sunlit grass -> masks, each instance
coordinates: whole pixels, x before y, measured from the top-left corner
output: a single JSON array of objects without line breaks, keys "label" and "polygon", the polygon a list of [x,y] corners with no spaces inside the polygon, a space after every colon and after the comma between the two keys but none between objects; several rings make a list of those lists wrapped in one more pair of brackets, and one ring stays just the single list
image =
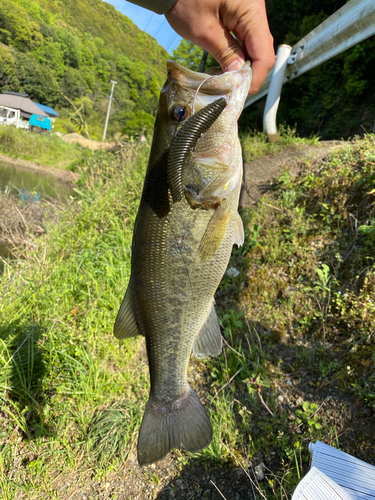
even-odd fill
[{"label": "sunlit grass", "polygon": [[[145,400],[148,390],[148,377],[146,360],[134,361],[141,339],[127,340],[121,348],[112,334],[114,320],[129,279],[132,230],[138,205],[148,147],[131,146],[117,158],[97,156],[81,170],[81,183],[76,188],[81,195],[76,204],[66,211],[57,227],[51,228],[45,241],[38,240],[38,250],[31,254],[29,260],[10,261],[6,266],[0,281],[0,359],[1,429],[2,469],[10,479],[7,489],[14,492],[19,488],[32,491],[36,484],[42,490],[48,487],[49,474],[62,467],[66,472],[76,465],[87,439],[87,431],[99,420],[98,413],[118,400],[124,401],[123,411],[130,415],[138,412],[140,402]],[[133,440],[134,427],[139,420],[134,420],[127,435],[123,427],[121,437],[125,443]],[[15,469],[15,461],[24,464]],[[123,453],[117,460],[126,458]],[[102,460],[104,470],[107,462]]]},{"label": "sunlit grass", "polygon": [[243,132],[240,137],[242,148],[244,162],[248,162],[261,157],[267,154],[275,154],[288,146],[293,145],[297,147],[304,144],[308,144],[317,145],[319,141],[318,137],[306,138],[300,138],[297,134],[295,129],[289,127],[283,127],[282,124],[279,128],[279,141],[271,143],[266,141],[266,136],[264,132],[255,131]]},{"label": "sunlit grass", "polygon": [[[307,402],[295,401],[295,408],[289,409],[276,402],[280,387],[291,376],[300,377],[301,368],[310,374],[315,390],[335,376],[343,389],[352,391],[365,404],[373,409],[374,311],[372,301],[375,285],[373,233],[375,170],[374,137],[369,135],[365,140],[353,142],[350,147],[325,159],[321,165],[305,164],[303,173],[297,180],[286,171],[278,178],[278,187],[271,200],[264,198],[257,208],[243,212],[247,236],[243,247],[234,251],[229,265],[240,270],[237,277],[224,276],[216,297],[225,342],[223,355],[215,359],[194,362],[205,383],[206,405],[215,432],[211,445],[198,454],[179,453],[181,467],[202,460],[205,467],[235,465],[247,471],[262,457],[273,457],[273,468],[261,488],[267,499],[288,498],[308,465],[307,443],[312,439],[325,439],[338,446],[337,429],[322,413],[315,414],[316,394]],[[126,461],[135,444],[149,386],[143,338],[127,339],[121,347],[112,334],[113,323],[130,275],[130,248],[149,147],[129,144],[119,155],[97,154],[81,167],[81,179],[76,188],[78,198],[43,239],[36,240],[36,249],[28,258],[7,262],[0,283],[0,498],[63,498],[50,479],[60,472],[75,471],[80,479],[88,468],[95,477],[103,478]],[[283,364],[277,347],[286,344],[294,355],[287,365]],[[313,344],[312,353],[303,346],[307,338]],[[363,225],[370,229],[361,233],[355,229]],[[356,212],[357,226],[351,219]]]},{"label": "sunlit grass", "polygon": [[18,158],[34,162],[43,165],[55,167],[62,169],[75,169],[76,164],[85,156],[91,156],[91,151],[85,149],[76,144],[68,144],[54,134],[39,134],[9,126],[2,125],[0,128],[0,154],[14,158]]}]

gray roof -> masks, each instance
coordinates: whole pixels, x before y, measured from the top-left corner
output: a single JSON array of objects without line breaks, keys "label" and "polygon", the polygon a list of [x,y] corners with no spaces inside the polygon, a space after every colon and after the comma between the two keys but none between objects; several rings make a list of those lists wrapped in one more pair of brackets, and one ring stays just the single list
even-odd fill
[{"label": "gray roof", "polygon": [[18,109],[25,113],[30,114],[30,115],[35,114],[39,116],[48,117],[49,115],[43,111],[27,97],[23,97],[22,95],[14,95],[5,93],[0,95],[0,106],[4,106],[9,107],[14,109]]}]

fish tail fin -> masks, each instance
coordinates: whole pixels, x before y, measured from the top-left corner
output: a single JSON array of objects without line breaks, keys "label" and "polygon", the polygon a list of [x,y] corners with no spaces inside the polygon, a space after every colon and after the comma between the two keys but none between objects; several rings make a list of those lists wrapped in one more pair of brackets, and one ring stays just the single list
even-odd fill
[{"label": "fish tail fin", "polygon": [[195,392],[189,386],[187,394],[176,401],[167,405],[158,403],[151,395],[147,404],[144,415],[139,434],[137,450],[138,452],[138,461],[140,465],[149,465],[162,459],[174,448],[178,449],[183,445],[186,450],[192,452],[196,452],[204,448],[209,445],[212,439],[213,432],[210,420],[203,406]]}]

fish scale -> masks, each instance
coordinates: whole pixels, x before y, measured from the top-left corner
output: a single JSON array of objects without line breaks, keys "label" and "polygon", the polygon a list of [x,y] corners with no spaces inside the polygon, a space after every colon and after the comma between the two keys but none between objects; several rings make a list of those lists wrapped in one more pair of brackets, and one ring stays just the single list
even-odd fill
[{"label": "fish scale", "polygon": [[[233,243],[241,244],[243,240],[243,227],[237,211],[242,173],[242,158],[237,132],[237,121],[250,86],[251,70],[249,66],[207,81],[207,75],[193,72],[170,60],[168,64],[169,77],[161,93],[150,156],[140,205],[135,224],[132,247],[131,275],[127,290],[116,320],[114,331],[116,338],[126,338],[139,334],[145,335],[149,365],[151,388],[138,438],[138,461],[142,466],[161,460],[171,449],[183,446],[187,450],[195,452],[209,445],[212,438],[212,426],[205,410],[198,397],[188,384],[187,375],[188,362],[192,351],[199,358],[221,354],[222,340],[214,305],[213,297],[228,264]],[[187,130],[197,130],[194,121],[206,116],[219,98],[226,106],[207,129],[200,121],[199,127],[206,132],[191,139]],[[169,161],[169,151],[173,145],[173,152],[183,151],[183,161],[178,162],[179,175],[173,173],[174,163]],[[176,122],[174,115],[174,106],[184,107],[185,124]],[[195,102],[195,111],[201,110],[195,118],[191,108],[191,102]],[[202,83],[197,94],[197,82]],[[182,195],[172,196],[177,191]]]}]

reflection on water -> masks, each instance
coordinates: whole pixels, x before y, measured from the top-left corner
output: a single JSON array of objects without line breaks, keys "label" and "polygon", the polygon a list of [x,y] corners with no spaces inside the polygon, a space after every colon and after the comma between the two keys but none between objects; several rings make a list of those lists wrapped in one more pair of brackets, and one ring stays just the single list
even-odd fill
[{"label": "reflection on water", "polygon": [[41,199],[46,196],[62,200],[67,199],[72,193],[72,189],[66,184],[49,177],[24,170],[17,169],[12,165],[0,162],[0,193],[9,196],[9,194],[19,194],[21,201],[31,201]]}]

